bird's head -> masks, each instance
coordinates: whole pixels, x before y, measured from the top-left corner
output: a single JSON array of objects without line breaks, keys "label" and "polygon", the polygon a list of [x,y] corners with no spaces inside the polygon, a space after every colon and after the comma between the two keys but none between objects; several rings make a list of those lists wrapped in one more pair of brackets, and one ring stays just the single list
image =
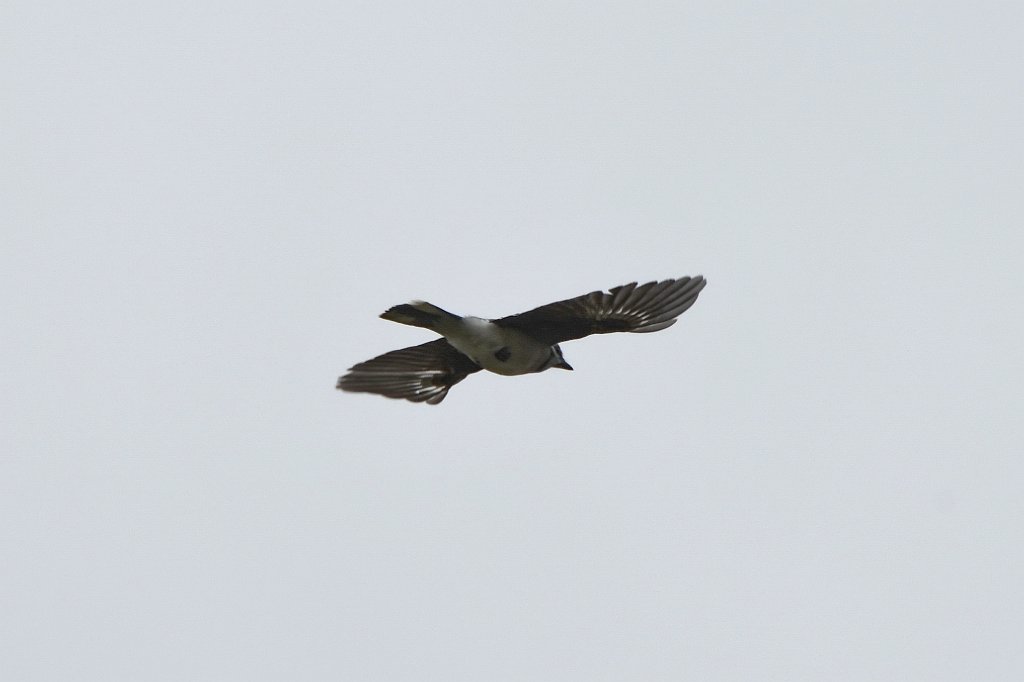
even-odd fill
[{"label": "bird's head", "polygon": [[553,368],[558,368],[568,370],[574,370],[565,360],[558,344],[551,346],[551,354],[544,368],[544,369]]}]

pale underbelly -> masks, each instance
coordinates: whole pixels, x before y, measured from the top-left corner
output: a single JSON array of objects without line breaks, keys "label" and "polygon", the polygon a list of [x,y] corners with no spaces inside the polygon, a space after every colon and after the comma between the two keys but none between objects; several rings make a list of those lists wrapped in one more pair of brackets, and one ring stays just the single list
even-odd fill
[{"label": "pale underbelly", "polygon": [[486,370],[502,375],[511,376],[536,372],[550,357],[550,348],[530,340],[509,337],[501,338],[478,329],[474,339],[452,338],[463,335],[447,336],[448,341],[457,349]]},{"label": "pale underbelly", "polygon": [[485,369],[497,374],[509,376],[520,375],[535,372],[543,363],[547,356],[538,357],[513,353],[506,361],[499,360],[493,355],[483,357],[475,361]]}]

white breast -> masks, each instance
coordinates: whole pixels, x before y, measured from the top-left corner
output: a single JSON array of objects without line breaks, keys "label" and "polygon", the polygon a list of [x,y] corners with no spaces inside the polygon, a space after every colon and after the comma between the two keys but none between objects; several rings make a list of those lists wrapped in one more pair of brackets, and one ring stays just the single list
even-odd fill
[{"label": "white breast", "polygon": [[[503,375],[519,375],[534,372],[550,356],[550,347],[522,334],[518,331],[502,328],[485,319],[470,317],[464,317],[459,329],[446,330],[445,338],[457,349],[488,371]],[[510,355],[507,360],[501,361],[494,355],[506,347]]]}]

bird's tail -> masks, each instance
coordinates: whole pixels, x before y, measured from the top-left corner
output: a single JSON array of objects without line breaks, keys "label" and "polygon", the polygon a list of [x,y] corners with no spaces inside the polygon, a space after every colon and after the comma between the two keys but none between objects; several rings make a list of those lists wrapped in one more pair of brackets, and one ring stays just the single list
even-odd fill
[{"label": "bird's tail", "polygon": [[403,324],[437,330],[440,331],[447,323],[458,322],[461,318],[425,301],[411,301],[410,303],[394,306],[380,315],[381,318]]}]

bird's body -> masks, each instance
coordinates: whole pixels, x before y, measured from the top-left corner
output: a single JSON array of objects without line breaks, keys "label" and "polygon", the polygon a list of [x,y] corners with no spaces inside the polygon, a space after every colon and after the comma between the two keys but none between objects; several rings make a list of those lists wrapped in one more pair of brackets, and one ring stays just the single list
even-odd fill
[{"label": "bird's body", "polygon": [[551,346],[537,341],[515,329],[503,328],[489,320],[475,317],[463,317],[463,327],[445,335],[449,343],[484,369],[500,375],[512,376],[538,372],[552,355]]},{"label": "bird's body", "polygon": [[634,283],[546,305],[521,314],[493,320],[476,317],[460,317],[424,301],[414,301],[389,308],[381,317],[399,323],[431,329],[441,335],[440,339],[413,347],[390,352],[354,366],[338,382],[338,389],[357,392],[369,392],[416,402],[441,403],[450,388],[470,374],[484,369],[500,375],[511,376],[540,372],[552,368],[573,369],[563,358],[559,343],[597,333],[626,332],[640,333],[658,331],[674,324],[678,316],[691,306],[707,282],[702,276],[695,276],[638,285]]}]

